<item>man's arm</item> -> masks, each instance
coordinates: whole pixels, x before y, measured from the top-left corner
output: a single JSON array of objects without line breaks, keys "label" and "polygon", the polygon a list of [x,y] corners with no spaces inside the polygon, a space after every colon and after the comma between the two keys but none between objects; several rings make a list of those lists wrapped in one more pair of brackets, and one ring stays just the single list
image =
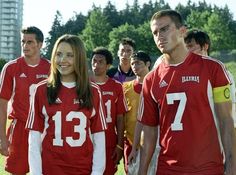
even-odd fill
[{"label": "man's arm", "polygon": [[156,127],[146,126],[148,125],[143,125],[144,140],[143,151],[140,162],[139,173],[137,174],[142,175],[147,175],[148,168],[153,154],[155,150],[157,139],[157,129]]},{"label": "man's arm", "polygon": [[6,134],[6,127],[7,115],[7,111],[8,101],[2,98],[0,98],[0,153],[5,156],[8,156],[9,154],[8,150],[9,142],[7,139]]},{"label": "man's arm", "polygon": [[215,104],[216,112],[217,118],[218,116],[220,130],[222,142],[223,144],[225,156],[225,171],[226,175],[236,175],[236,138],[233,123],[234,123],[233,120],[231,110],[232,112],[232,105],[231,101],[226,102],[216,103]]},{"label": "man's arm", "polygon": [[[134,136],[134,140],[132,145],[132,149],[130,154],[128,158],[128,161],[129,163],[133,161],[134,159],[134,163],[136,161],[137,151],[140,144],[141,135],[143,128],[143,124],[138,121],[136,123]],[[143,139],[142,142],[143,144]]]}]

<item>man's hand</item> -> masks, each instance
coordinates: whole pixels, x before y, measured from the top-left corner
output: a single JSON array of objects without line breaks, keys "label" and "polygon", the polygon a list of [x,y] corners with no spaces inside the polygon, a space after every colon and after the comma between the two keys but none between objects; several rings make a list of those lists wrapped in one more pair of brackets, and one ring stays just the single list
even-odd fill
[{"label": "man's hand", "polygon": [[0,153],[4,156],[9,156],[9,152],[8,149],[9,145],[9,141],[5,138],[5,139],[0,140]]}]

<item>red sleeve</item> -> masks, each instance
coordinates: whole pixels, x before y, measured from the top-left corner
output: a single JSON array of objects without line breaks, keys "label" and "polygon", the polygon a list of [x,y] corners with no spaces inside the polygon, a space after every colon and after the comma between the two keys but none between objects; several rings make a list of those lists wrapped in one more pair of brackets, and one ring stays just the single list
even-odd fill
[{"label": "red sleeve", "polygon": [[13,70],[14,70],[12,62],[10,62],[6,64],[3,68],[1,73],[0,82],[0,98],[5,98],[3,99],[9,100],[11,97],[13,89],[13,83],[14,79],[13,81],[14,74]]},{"label": "red sleeve", "polygon": [[93,101],[93,114],[91,120],[91,133],[94,133],[102,131],[106,129],[107,128],[105,118],[105,108],[102,99],[101,92],[98,86],[93,83],[92,83]]},{"label": "red sleeve", "polygon": [[[230,78],[226,69],[225,65],[221,62],[217,60],[211,60],[209,58],[209,61],[211,61],[212,64],[207,64],[208,68],[209,71],[210,69],[211,76],[211,80],[213,88],[218,87],[224,86],[228,84],[231,84]],[[207,63],[209,63],[208,61]]]},{"label": "red sleeve", "polygon": [[138,121],[139,121],[146,125],[154,126],[158,125],[159,121],[158,122],[159,114],[158,106],[157,102],[153,99],[152,92],[152,88],[153,80],[152,82],[153,77],[151,77],[155,74],[148,74],[144,80],[143,85],[142,92],[141,92],[139,108],[138,113]]}]

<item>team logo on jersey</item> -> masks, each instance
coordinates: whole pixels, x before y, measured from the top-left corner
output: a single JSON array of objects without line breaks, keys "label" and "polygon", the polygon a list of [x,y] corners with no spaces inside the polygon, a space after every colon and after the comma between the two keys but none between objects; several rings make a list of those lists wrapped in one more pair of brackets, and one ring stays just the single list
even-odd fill
[{"label": "team logo on jersey", "polygon": [[26,78],[27,77],[25,73],[21,73],[19,77],[24,78]]},{"label": "team logo on jersey", "polygon": [[225,88],[224,93],[224,97],[227,99],[231,98],[230,97],[230,92],[229,88]]},{"label": "team logo on jersey", "polygon": [[37,79],[42,78],[46,78],[44,79],[48,78],[48,75],[47,74],[37,74],[36,77]]},{"label": "team logo on jersey", "polygon": [[113,92],[108,91],[104,91],[103,90],[102,95],[109,95],[113,96]]},{"label": "team logo on jersey", "polygon": [[200,80],[199,76],[182,76],[182,83],[191,81],[199,83]]},{"label": "team logo on jersey", "polygon": [[61,98],[57,98],[55,102],[57,104],[59,104],[63,102],[59,99]]},{"label": "team logo on jersey", "polygon": [[78,99],[74,99],[74,104],[79,104],[80,102],[80,100]]},{"label": "team logo on jersey", "polygon": [[168,85],[165,80],[162,80],[159,84],[160,89],[161,88],[167,86],[168,86]]}]

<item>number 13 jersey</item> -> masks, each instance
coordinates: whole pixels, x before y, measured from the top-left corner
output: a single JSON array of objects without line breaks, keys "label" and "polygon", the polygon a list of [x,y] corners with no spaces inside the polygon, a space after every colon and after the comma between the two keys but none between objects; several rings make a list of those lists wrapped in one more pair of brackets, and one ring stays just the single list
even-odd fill
[{"label": "number 13 jersey", "polygon": [[76,87],[69,88],[63,85],[61,85],[55,104],[48,104],[46,87],[47,87],[46,81],[42,81],[38,86],[32,103],[29,116],[26,127],[29,129],[38,131],[42,133],[44,137],[42,143],[42,161],[43,173],[47,174],[51,172],[56,174],[59,169],[54,167],[60,167],[63,171],[57,173],[68,172],[75,172],[83,174],[91,174],[93,151],[93,146],[91,138],[91,134],[102,131],[106,129],[106,124],[104,116],[104,108],[101,97],[101,93],[98,86],[91,82],[91,87],[93,95],[93,108],[89,109],[85,108],[79,109],[80,104],[82,101],[77,98]]}]

